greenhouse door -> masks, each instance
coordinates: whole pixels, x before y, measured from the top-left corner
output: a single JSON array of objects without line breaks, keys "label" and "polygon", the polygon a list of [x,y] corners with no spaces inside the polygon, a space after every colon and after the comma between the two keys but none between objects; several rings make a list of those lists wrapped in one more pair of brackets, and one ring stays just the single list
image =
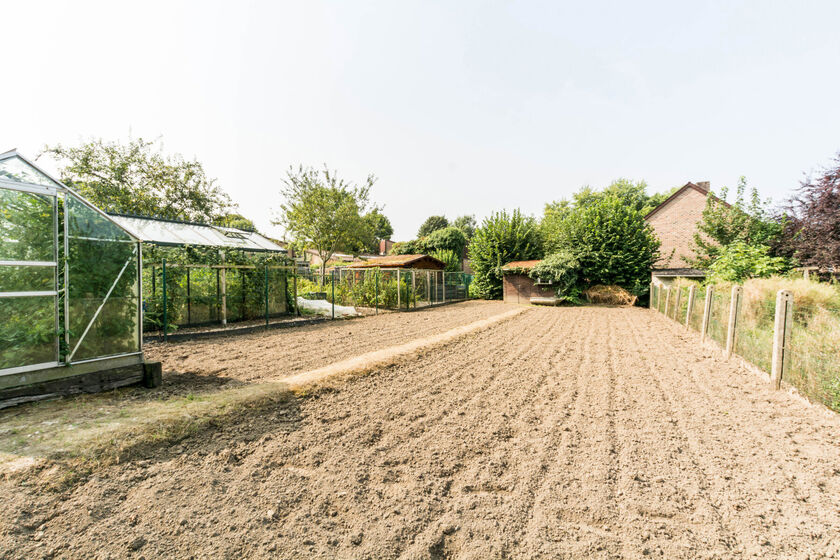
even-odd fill
[{"label": "greenhouse door", "polygon": [[14,186],[3,183],[0,187],[0,375],[25,372],[59,365],[59,343],[58,276],[57,272],[58,254],[58,221],[57,190],[49,187]]}]

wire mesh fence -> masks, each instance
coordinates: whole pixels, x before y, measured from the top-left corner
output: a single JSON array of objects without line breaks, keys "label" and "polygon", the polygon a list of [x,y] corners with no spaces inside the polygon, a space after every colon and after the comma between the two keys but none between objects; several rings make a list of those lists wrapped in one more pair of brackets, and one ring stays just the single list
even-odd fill
[{"label": "wire mesh fence", "polygon": [[[763,284],[759,281],[733,290],[723,286],[712,286],[711,301],[706,318],[706,300],[708,292],[697,284],[694,288],[694,297],[690,299],[691,288],[682,286],[668,288],[660,286],[651,286],[651,308],[656,310],[698,332],[703,333],[725,349],[729,338],[732,342],[732,351],[759,368],[771,374],[771,379],[783,379],[798,389],[802,394],[835,410],[840,411],[840,294],[833,291],[837,288],[823,284],[819,290],[802,283],[800,293],[776,289],[784,284],[777,281]],[[730,323],[730,314],[733,304],[735,308],[734,322]]]},{"label": "wire mesh fence", "polygon": [[373,268],[302,272],[286,266],[169,264],[164,261],[144,267],[143,284],[144,332],[158,332],[165,335],[177,329],[260,320],[268,323],[294,316],[316,315],[337,318],[353,315],[413,309],[466,300],[472,275],[434,270],[388,269]]}]

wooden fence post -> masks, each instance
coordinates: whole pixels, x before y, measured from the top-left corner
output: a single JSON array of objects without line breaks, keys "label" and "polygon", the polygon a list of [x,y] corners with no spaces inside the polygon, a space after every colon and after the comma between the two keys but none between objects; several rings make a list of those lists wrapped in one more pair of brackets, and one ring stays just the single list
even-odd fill
[{"label": "wooden fence post", "polygon": [[686,329],[690,329],[690,320],[695,300],[696,290],[696,286],[692,284],[689,288],[687,307],[685,325]]},{"label": "wooden fence post", "polygon": [[678,319],[678,315],[680,306],[681,294],[681,289],[679,286],[675,288],[675,296],[674,305],[673,318],[676,322]]},{"label": "wooden fence post", "polygon": [[654,283],[652,282],[650,283],[649,294],[649,308],[653,310],[654,304],[653,306],[654,298]]},{"label": "wooden fence post", "polygon": [[777,294],[775,313],[773,347],[772,353],[771,374],[771,383],[775,389],[780,389],[781,380],[785,361],[790,342],[790,335],[792,323],[793,301],[793,297],[792,293],[786,290],[779,290]]},{"label": "wooden fence post", "polygon": [[664,311],[664,315],[667,317],[668,315],[670,303],[671,290],[670,286],[665,288],[666,292],[666,295]]},{"label": "wooden fence post", "polygon": [[726,347],[725,346],[726,359],[730,358],[734,350],[735,336],[735,331],[737,323],[737,317],[740,298],[742,289],[741,286],[736,285],[732,286],[731,293],[730,308],[727,332]]},{"label": "wooden fence post", "polygon": [[701,330],[701,342],[705,340],[708,330],[710,319],[712,301],[714,293],[714,289],[712,285],[708,285],[706,291],[706,298],[704,304],[704,312]]}]

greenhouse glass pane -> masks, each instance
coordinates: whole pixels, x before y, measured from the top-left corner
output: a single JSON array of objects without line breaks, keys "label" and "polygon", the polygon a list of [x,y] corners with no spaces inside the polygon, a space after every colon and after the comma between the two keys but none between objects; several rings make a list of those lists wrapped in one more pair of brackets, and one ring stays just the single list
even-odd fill
[{"label": "greenhouse glass pane", "polygon": [[22,297],[0,298],[0,315],[3,319],[0,323],[0,369],[32,365],[57,361],[57,354],[55,324],[55,298],[51,296],[39,296],[37,297]]},{"label": "greenhouse glass pane", "polygon": [[30,193],[0,188],[0,260],[25,261],[55,261],[54,196]]},{"label": "greenhouse glass pane", "polygon": [[27,266],[6,266],[0,265],[0,292],[20,292],[43,291],[55,291],[55,267]]},{"label": "greenhouse glass pane", "polygon": [[0,161],[0,179],[10,180],[19,183],[25,183],[49,187],[61,187],[61,185],[51,179],[46,175],[26,162],[18,156],[14,156]]},{"label": "greenhouse glass pane", "polygon": [[126,243],[132,239],[117,226],[73,197],[67,196],[67,209],[69,252],[68,257],[69,281],[69,346],[73,361],[139,351],[138,280],[138,268],[139,254],[136,243]]}]

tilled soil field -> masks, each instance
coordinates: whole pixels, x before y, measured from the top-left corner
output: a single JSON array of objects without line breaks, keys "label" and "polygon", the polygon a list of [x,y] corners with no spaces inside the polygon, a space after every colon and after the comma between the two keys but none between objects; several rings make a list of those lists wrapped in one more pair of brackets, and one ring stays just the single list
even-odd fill
[{"label": "tilled soil field", "polygon": [[197,374],[205,378],[219,377],[225,380],[252,381],[286,376],[329,364],[345,358],[403,343],[437,333],[510,310],[510,306],[499,302],[470,301],[438,307],[398,313],[391,312],[355,319],[331,321],[312,325],[247,334],[169,343],[148,343],[145,347],[145,356],[150,360],[163,362],[166,374],[187,373],[191,379]]},{"label": "tilled soil field", "polygon": [[150,458],[107,467],[61,493],[50,493],[17,478],[0,486],[0,557],[5,558],[536,558],[834,558],[840,556],[840,426],[838,418],[787,393],[770,391],[765,381],[700,347],[695,335],[646,310],[611,308],[533,309],[421,356],[415,361],[351,379],[338,387],[272,405],[185,441]]}]

